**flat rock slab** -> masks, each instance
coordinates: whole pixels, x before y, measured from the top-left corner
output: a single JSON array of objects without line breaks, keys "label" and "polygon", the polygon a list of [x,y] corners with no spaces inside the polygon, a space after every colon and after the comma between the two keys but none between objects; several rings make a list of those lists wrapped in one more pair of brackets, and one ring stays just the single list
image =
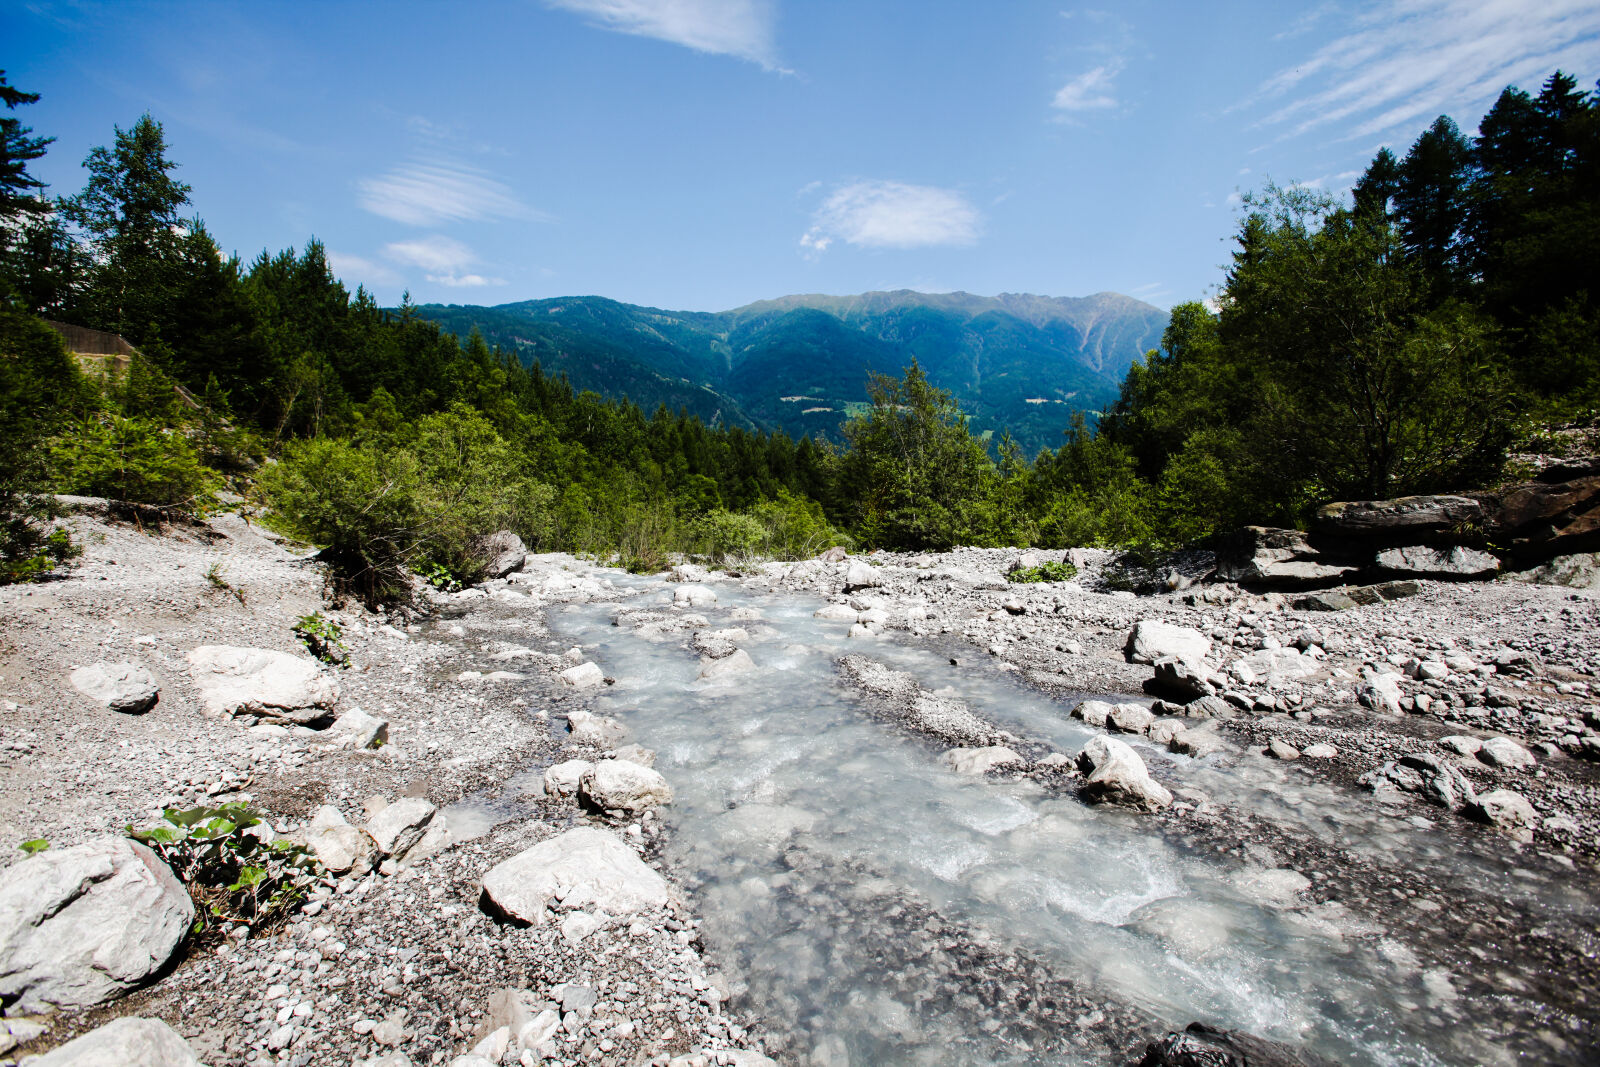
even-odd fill
[{"label": "flat rock slab", "polygon": [[133,714],[141,713],[155,706],[159,697],[159,688],[153,675],[146,669],[135,664],[98,662],[73,670],[70,677],[71,683],[79,692],[115,711]]},{"label": "flat rock slab", "polygon": [[126,838],[107,836],[67,849],[47,851],[8,867],[0,887],[0,997],[17,999],[22,1012],[95,1005],[121,995],[150,978],[166,964],[188,932],[195,908],[185,888],[152,849]]},{"label": "flat rock slab", "polygon": [[380,853],[398,859],[404,856],[424,835],[437,810],[431,802],[419,797],[406,797],[386,806],[369,820],[366,831],[375,842]]},{"label": "flat rock slab", "polygon": [[160,1020],[124,1016],[89,1032],[41,1056],[27,1059],[28,1067],[203,1067],[200,1060],[181,1035]]},{"label": "flat rock slab", "polygon": [[218,714],[246,715],[307,725],[327,720],[340,692],[337,681],[313,661],[288,653],[263,649],[218,645],[197,647],[187,655],[191,676],[208,711]]},{"label": "flat rock slab", "polygon": [[588,891],[592,905],[614,916],[664,907],[673,897],[664,877],[644,863],[618,836],[596,827],[580,826],[538,844],[495,866],[483,878],[483,894],[493,910],[525,924],[543,924],[550,900],[580,886]]}]

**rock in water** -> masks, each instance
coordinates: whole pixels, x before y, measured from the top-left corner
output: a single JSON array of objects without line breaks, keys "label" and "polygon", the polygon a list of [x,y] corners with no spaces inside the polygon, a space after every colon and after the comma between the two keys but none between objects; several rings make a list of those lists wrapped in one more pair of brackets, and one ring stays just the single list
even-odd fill
[{"label": "rock in water", "polygon": [[73,670],[70,677],[72,685],[80,692],[114,711],[135,714],[147,711],[158,702],[159,692],[155,679],[148,670],[135,664],[99,662]]},{"label": "rock in water", "polygon": [[1124,653],[1129,662],[1149,664],[1170,656],[1195,665],[1202,662],[1211,649],[1211,641],[1200,631],[1155,620],[1140,620],[1126,638]]},{"label": "rock in water", "polygon": [[722,678],[732,675],[754,670],[756,666],[747,653],[741,649],[736,649],[730,654],[720,658],[702,658],[698,678],[710,680]]},{"label": "rock in water", "polygon": [[558,891],[581,886],[591,892],[594,906],[614,916],[662,907],[673,898],[665,879],[645,864],[630,847],[613,834],[599,828],[580,826],[536,845],[495,866],[483,878],[483,894],[493,910],[523,923],[542,924],[548,904]]},{"label": "rock in water", "polygon": [[956,773],[967,775],[982,775],[997,767],[1020,764],[1024,762],[1021,756],[1009,747],[1001,746],[989,746],[978,748],[959,748],[946,751],[943,756],[944,763]]},{"label": "rock in water", "polygon": [[543,777],[543,787],[547,795],[559,797],[577,794],[582,777],[592,766],[592,762],[579,759],[571,759],[553,765],[547,769]]},{"label": "rock in water", "polygon": [[1160,1039],[1149,1043],[1137,1067],[1326,1067],[1326,1060],[1241,1031],[1227,1031],[1196,1022],[1190,1024],[1183,1033],[1170,1032]]},{"label": "rock in water", "polygon": [[1532,839],[1532,828],[1537,820],[1537,813],[1528,800],[1516,791],[1499,789],[1479,796],[1467,805],[1467,811],[1471,816],[1521,840],[1527,841]]},{"label": "rock in water", "polygon": [[0,997],[17,1000],[21,1011],[42,1011],[48,1006],[75,1007],[100,1004],[139,985],[161,969],[185,937],[194,918],[194,906],[185,888],[152,850],[126,838],[107,836],[67,849],[48,851],[7,868],[0,889]]},{"label": "rock in water", "polygon": [[1101,736],[1091,740],[1078,757],[1079,770],[1088,776],[1082,791],[1086,799],[1114,803],[1153,812],[1172,804],[1172,794],[1152,779],[1139,755],[1125,743],[1110,737]]},{"label": "rock in water", "polygon": [[135,1017],[122,1017],[95,1029],[41,1056],[27,1059],[29,1067],[203,1067],[199,1059],[180,1034],[160,1020]]},{"label": "rock in water", "polygon": [[591,662],[587,662],[566,669],[560,672],[559,676],[565,684],[576,689],[583,689],[596,687],[604,684],[604,674],[599,666]]},{"label": "rock in water", "polygon": [[595,808],[603,810],[638,812],[657,805],[670,804],[673,798],[671,787],[662,775],[650,768],[621,759],[610,759],[593,764],[582,773],[579,786],[579,798]]},{"label": "rock in water", "polygon": [[247,715],[305,725],[327,721],[339,694],[338,682],[314,662],[285,652],[230,646],[201,646],[188,653],[191,676],[208,711],[218,714]]},{"label": "rock in water", "polygon": [[518,535],[508,530],[501,530],[483,539],[477,547],[478,553],[485,558],[484,574],[486,578],[497,579],[522,569],[525,564],[527,555],[526,547]]}]

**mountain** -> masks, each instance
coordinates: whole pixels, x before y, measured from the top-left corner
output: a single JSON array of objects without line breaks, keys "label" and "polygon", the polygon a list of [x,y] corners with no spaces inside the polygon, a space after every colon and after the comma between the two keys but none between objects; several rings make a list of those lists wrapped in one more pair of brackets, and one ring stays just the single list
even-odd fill
[{"label": "mountain", "polygon": [[868,401],[868,372],[898,376],[914,357],[933,383],[954,393],[979,432],[1009,430],[1028,453],[1058,445],[1074,411],[1101,409],[1113,401],[1130,362],[1158,344],[1168,316],[1158,308],[1112,292],[1071,299],[1018,294],[983,297],[965,293],[929,294],[903,290],[846,296],[798,295],[762,301],[720,313],[664,311],[591,296],[527,301],[495,306],[421,305],[414,310],[462,336],[476,327],[489,342],[541,363],[547,373],[566,373],[577,387],[632,400],[650,413],[660,404],[688,410],[709,422],[838,438],[839,424]]}]

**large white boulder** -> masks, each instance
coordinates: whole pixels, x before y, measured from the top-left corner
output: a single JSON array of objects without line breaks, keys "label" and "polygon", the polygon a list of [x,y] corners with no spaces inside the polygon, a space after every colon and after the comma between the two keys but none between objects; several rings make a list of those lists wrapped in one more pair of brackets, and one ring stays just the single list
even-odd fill
[{"label": "large white boulder", "polygon": [[305,725],[326,720],[339,694],[338,682],[313,661],[288,653],[264,649],[219,645],[196,647],[187,657],[192,678],[208,711],[218,714],[247,715]]},{"label": "large white boulder", "polygon": [[366,830],[376,844],[380,854],[398,859],[404,856],[424,835],[437,810],[431,802],[419,797],[404,797],[386,806],[369,820]]},{"label": "large white boulder", "polygon": [[1211,641],[1201,631],[1152,619],[1137,622],[1126,638],[1124,650],[1128,662],[1150,664],[1167,657],[1172,657],[1194,664],[1200,663],[1211,650]]},{"label": "large white boulder", "polygon": [[597,715],[580,709],[568,712],[568,723],[571,736],[574,741],[609,749],[622,742],[628,735],[627,729],[619,722],[611,718]]},{"label": "large white boulder", "polygon": [[1114,738],[1102,736],[1091,740],[1078,757],[1078,767],[1087,777],[1082,792],[1087,799],[1114,803],[1153,812],[1172,804],[1172,793],[1151,778],[1142,760],[1130,746]]},{"label": "large white boulder", "polygon": [[666,905],[673,897],[665,879],[642,861],[634,851],[617,836],[600,828],[580,826],[540,843],[493,867],[483,878],[483,893],[494,909],[512,919],[531,924],[543,924],[550,901],[577,888],[584,889],[592,905],[613,916],[651,910]]},{"label": "large white boulder", "polygon": [[47,851],[9,866],[0,880],[0,997],[17,1000],[21,1012],[99,1004],[134,988],[162,969],[184,938],[194,918],[194,904],[184,887],[152,849],[126,838],[106,836],[66,849]]},{"label": "large white boulder", "polygon": [[732,654],[719,658],[702,658],[698,677],[702,679],[713,680],[754,670],[756,666],[747,653],[741,649],[736,649]]},{"label": "large white boulder", "polygon": [[329,871],[340,874],[352,871],[364,874],[372,865],[372,857],[377,844],[365,830],[349,824],[336,808],[326,805],[318,809],[306,831],[306,845]]},{"label": "large white boulder", "polygon": [[584,689],[598,687],[604,683],[604,674],[600,667],[592,662],[585,662],[561,671],[559,676],[566,685],[576,689]]},{"label": "large white boulder", "polygon": [[549,766],[543,777],[543,788],[547,795],[559,797],[576,795],[583,776],[593,765],[589,760],[572,759]]},{"label": "large white boulder", "polygon": [[1476,754],[1477,759],[1489,765],[1509,770],[1522,771],[1531,770],[1536,764],[1536,758],[1526,748],[1509,738],[1496,736],[1483,740]]},{"label": "large white boulder", "polygon": [[116,663],[98,662],[72,670],[70,677],[71,683],[79,692],[114,711],[133,714],[146,712],[158,702],[159,690],[155,678],[147,669],[131,663]]},{"label": "large white boulder", "polygon": [[486,578],[493,579],[503,578],[523,568],[527,558],[526,546],[517,534],[508,530],[502,530],[483,539],[476,548],[485,561],[484,573]]},{"label": "large white boulder", "polygon": [[882,576],[876,568],[860,560],[851,562],[846,572],[845,587],[846,592],[868,588],[876,588],[882,586]]},{"label": "large white boulder", "polygon": [[203,1067],[201,1061],[180,1034],[160,1020],[128,1016],[117,1019],[72,1040],[43,1055],[26,1059],[27,1067]]},{"label": "large white boulder", "polygon": [[327,731],[327,742],[333,745],[361,750],[378,747],[388,742],[388,720],[371,715],[358,707],[351,707],[339,716]]},{"label": "large white boulder", "polygon": [[673,791],[665,778],[653,769],[622,759],[609,759],[595,763],[582,773],[579,786],[580,799],[593,807],[604,810],[638,812],[657,805],[672,803]]},{"label": "large white boulder", "polygon": [[1243,684],[1275,686],[1288,682],[1299,681],[1322,670],[1321,663],[1291,646],[1259,650],[1242,657],[1231,665],[1229,669]]},{"label": "large white boulder", "polygon": [[674,604],[679,606],[697,608],[706,608],[713,607],[717,601],[717,596],[714,590],[701,586],[696,585],[681,587],[674,592]]}]

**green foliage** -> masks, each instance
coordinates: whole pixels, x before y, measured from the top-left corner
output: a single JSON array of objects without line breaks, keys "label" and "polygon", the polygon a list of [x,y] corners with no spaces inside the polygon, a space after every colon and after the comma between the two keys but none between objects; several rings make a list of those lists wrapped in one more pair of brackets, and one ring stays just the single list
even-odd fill
[{"label": "green foliage", "polygon": [[232,802],[215,807],[164,810],[162,823],[139,831],[127,826],[128,835],[155,850],[187,887],[198,903],[195,933],[220,924],[244,924],[256,932],[280,924],[317,884],[330,880],[307,848],[284,840],[273,840],[262,819],[244,803]]},{"label": "green foliage", "polygon": [[200,462],[199,456],[182,432],[150,419],[105,412],[83,420],[52,444],[51,455],[57,483],[64,491],[136,503],[192,510],[209,504],[220,480]]},{"label": "green foliage", "polygon": [[690,537],[700,554],[719,564],[731,558],[742,558],[754,554],[766,536],[766,528],[753,516],[734,513],[721,508],[716,508],[696,518],[690,525]]},{"label": "green foliage", "polygon": [[1033,567],[1017,567],[1006,574],[1008,582],[1021,583],[1063,582],[1072,580],[1078,573],[1077,569],[1072,563],[1061,561],[1047,561]]},{"label": "green foliage", "polygon": [[40,838],[23,841],[18,847],[21,851],[30,856],[46,850],[50,847],[49,843],[46,839]]},{"label": "green foliage", "polygon": [[292,631],[316,658],[331,665],[344,666],[348,663],[348,650],[342,639],[342,628],[319,611],[299,618]]}]

